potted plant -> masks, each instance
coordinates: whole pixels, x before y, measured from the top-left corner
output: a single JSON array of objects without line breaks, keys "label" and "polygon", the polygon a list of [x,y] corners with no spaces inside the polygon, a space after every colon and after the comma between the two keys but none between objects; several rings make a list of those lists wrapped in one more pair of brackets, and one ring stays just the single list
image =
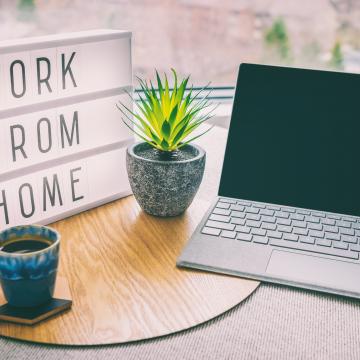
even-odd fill
[{"label": "potted plant", "polygon": [[132,145],[128,147],[126,156],[128,176],[132,190],[136,199],[144,211],[150,214],[158,216],[175,216],[185,211],[191,203],[201,183],[205,166],[205,150],[191,142],[211,129],[195,134],[194,132],[202,124],[211,117],[212,110],[204,110],[210,107],[208,86],[198,91],[192,89],[185,91],[190,77],[184,78],[179,84],[176,71],[172,69],[174,83],[171,90],[166,73],[162,80],[156,70],[157,90],[152,83],[138,78],[143,95],[139,91],[139,102],[133,101],[134,106],[133,110],[121,102],[117,105],[122,114],[124,123],[143,141]]}]

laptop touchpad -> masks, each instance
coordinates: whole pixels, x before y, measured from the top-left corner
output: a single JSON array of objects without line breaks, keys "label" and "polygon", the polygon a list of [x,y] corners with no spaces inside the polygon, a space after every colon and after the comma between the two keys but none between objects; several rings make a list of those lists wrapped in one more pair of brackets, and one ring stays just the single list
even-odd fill
[{"label": "laptop touchpad", "polygon": [[271,257],[266,270],[266,274],[274,278],[289,279],[289,283],[296,282],[306,284],[312,284],[326,288],[340,288],[352,292],[360,293],[360,264],[349,263],[339,260],[339,261],[326,258],[284,251],[273,250]]}]

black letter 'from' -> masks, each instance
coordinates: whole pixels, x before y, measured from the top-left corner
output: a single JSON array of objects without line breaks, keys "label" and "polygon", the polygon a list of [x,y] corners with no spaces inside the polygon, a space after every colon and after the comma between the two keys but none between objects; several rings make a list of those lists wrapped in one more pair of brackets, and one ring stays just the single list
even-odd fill
[{"label": "black letter 'from'", "polygon": [[[41,57],[36,59],[37,69],[37,76],[38,88],[38,92],[39,96],[42,92],[42,89],[41,84],[44,82],[50,94],[52,91],[52,90],[49,83],[49,79],[51,75],[51,64],[48,58],[44,57]],[[44,62],[46,65],[47,69],[46,76],[43,78],[41,78],[41,73],[40,75],[41,69],[41,62]]]},{"label": "black letter 'from'", "polygon": [[7,205],[7,202],[6,197],[5,190],[2,190],[2,202],[0,202],[0,207],[3,207],[4,209],[5,222],[8,226],[9,222],[8,211]]},{"label": "black letter 'from'", "polygon": [[69,134],[65,119],[63,114],[60,115],[60,122],[61,140],[62,148],[65,148],[65,138],[64,133],[65,133],[69,147],[73,145],[74,137],[74,133],[76,133],[76,142],[79,146],[79,132],[78,117],[78,113],[79,112],[75,111],[73,117],[72,125],[71,130],[71,135],[69,135]]},{"label": "black letter 'from'", "polygon": [[70,76],[74,87],[77,87],[76,81],[75,81],[71,67],[71,63],[73,60],[76,53],[74,52],[73,52],[67,64],[65,64],[65,54],[61,54],[62,72],[62,88],[65,89],[66,89],[66,75],[68,72]]},{"label": "black letter 'from'", "polygon": [[83,199],[84,197],[83,195],[76,197],[75,192],[75,187],[74,185],[80,181],[79,178],[74,178],[74,172],[81,170],[81,167],[79,167],[70,170],[71,185],[72,195],[72,201],[74,202]]},{"label": "black letter 'from'", "polygon": [[[11,63],[10,68],[10,69],[11,91],[13,96],[16,98],[20,98],[25,94],[26,90],[26,84],[25,71],[25,67],[24,63],[20,60],[16,60]],[[15,65],[20,65],[21,69],[22,77],[22,91],[18,92],[18,94],[15,90],[15,87],[14,70]]]},{"label": "black letter 'from'", "polygon": [[[35,211],[35,207],[34,196],[32,186],[28,183],[23,183],[19,189],[19,196],[21,211],[22,216],[26,218],[27,218],[31,217],[34,213]],[[23,199],[23,190],[24,188],[28,188],[30,199],[31,204],[31,208],[30,212],[26,213],[25,211]]]},{"label": "black letter 'from'", "polygon": [[59,203],[61,207],[63,204],[58,178],[57,174],[53,175],[52,185],[52,189],[50,189],[50,185],[46,176],[43,179],[43,210],[46,211],[47,209],[47,195],[48,195],[50,202],[51,206],[54,206],[56,201],[56,192],[59,199]]},{"label": "black letter 'from'", "polygon": [[[23,148],[23,147],[25,143],[25,131],[23,126],[21,125],[13,125],[11,126],[10,127],[11,142],[12,148],[12,154],[13,162],[15,162],[17,161],[16,156],[16,150],[20,150],[21,153],[24,158],[27,158],[27,156]],[[17,145],[15,145],[15,139],[14,130],[16,129],[20,130],[21,138],[21,140],[19,144]]]}]

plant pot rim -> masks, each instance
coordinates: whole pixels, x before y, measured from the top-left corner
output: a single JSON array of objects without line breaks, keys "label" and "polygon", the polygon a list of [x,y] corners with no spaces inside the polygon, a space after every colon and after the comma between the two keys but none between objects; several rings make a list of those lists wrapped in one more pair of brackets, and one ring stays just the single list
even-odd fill
[{"label": "plant pot rim", "polygon": [[127,153],[132,157],[137,159],[151,163],[164,164],[164,163],[171,164],[181,164],[195,161],[205,156],[205,150],[200,147],[199,145],[192,144],[188,144],[185,146],[190,146],[194,148],[198,151],[198,154],[192,158],[185,160],[170,160],[172,161],[164,160],[158,160],[148,159],[144,157],[137,155],[134,150],[138,146],[144,144],[146,144],[146,142],[137,142],[127,147]]}]

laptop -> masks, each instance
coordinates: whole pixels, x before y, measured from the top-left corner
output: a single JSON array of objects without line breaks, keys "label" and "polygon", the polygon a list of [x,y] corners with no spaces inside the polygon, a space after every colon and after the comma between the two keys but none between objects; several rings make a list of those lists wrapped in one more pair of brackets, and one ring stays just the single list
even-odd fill
[{"label": "laptop", "polygon": [[199,269],[353,297],[360,299],[360,75],[354,74],[250,64],[240,64],[235,96],[218,194],[177,261],[177,266]]}]

